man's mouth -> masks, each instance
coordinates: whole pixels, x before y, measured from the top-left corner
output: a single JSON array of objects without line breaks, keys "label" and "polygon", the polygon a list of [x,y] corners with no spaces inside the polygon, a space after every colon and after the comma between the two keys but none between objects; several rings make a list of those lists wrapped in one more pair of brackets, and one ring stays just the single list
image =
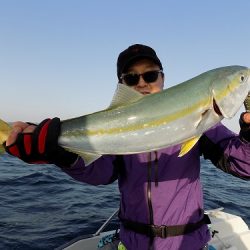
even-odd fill
[{"label": "man's mouth", "polygon": [[144,91],[143,91],[139,93],[142,93],[140,94],[146,95],[150,94],[150,92]]}]

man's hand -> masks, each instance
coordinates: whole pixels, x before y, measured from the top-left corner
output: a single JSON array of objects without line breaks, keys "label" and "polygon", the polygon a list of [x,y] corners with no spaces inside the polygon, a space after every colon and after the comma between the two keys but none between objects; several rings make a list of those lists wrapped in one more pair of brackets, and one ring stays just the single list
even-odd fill
[{"label": "man's hand", "polygon": [[242,117],[241,117],[244,123],[245,122],[246,124],[250,124],[250,92],[249,92],[244,102],[244,106],[245,106],[246,113],[243,113]]},{"label": "man's hand", "polygon": [[52,119],[46,119],[37,125],[26,123],[21,122],[17,122],[13,124],[13,129],[4,146],[7,153],[19,158],[24,161],[28,163],[44,163],[55,164],[61,167],[68,167],[75,162],[78,156],[75,154],[67,151],[58,145],[58,138],[60,134],[60,130],[61,124],[59,118],[56,117]]},{"label": "man's hand", "polygon": [[248,113],[244,113],[242,117],[242,118],[245,123],[250,125],[250,112]]},{"label": "man's hand", "polygon": [[30,125],[30,124],[19,121],[12,124],[12,130],[9,136],[6,141],[6,146],[8,146],[15,143],[17,138],[18,134],[23,133],[33,133],[36,127],[35,125]]}]

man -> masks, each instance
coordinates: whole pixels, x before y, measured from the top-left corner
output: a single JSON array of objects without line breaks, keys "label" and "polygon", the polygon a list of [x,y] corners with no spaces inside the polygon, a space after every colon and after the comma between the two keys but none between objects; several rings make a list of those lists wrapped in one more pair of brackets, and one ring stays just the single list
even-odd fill
[{"label": "man", "polygon": [[[86,167],[82,158],[59,147],[57,141],[60,131],[60,122],[59,118],[48,119],[36,126],[20,122],[15,124],[13,131],[6,142],[6,151],[28,162],[44,162],[53,163],[61,167],[63,171],[77,180],[95,185],[108,184],[118,180],[119,188],[121,194],[120,211],[119,216],[121,220],[120,240],[124,249],[133,250],[151,249],[160,250],[164,249],[177,250],[199,250],[204,249],[211,238],[206,223],[209,223],[203,212],[203,204],[202,191],[199,174],[200,170],[200,156],[203,155],[205,159],[210,159],[215,166],[230,174],[243,179],[250,179],[250,113],[243,113],[240,120],[241,128],[240,135],[236,135],[220,123],[207,131],[189,153],[182,157],[177,157],[180,149],[180,144],[153,152],[119,156],[106,155],[100,158],[93,163]],[[117,74],[119,82],[128,86],[145,95],[159,92],[163,90],[164,82],[164,76],[162,64],[154,50],[146,45],[136,44],[129,47],[119,55],[117,63]]]}]

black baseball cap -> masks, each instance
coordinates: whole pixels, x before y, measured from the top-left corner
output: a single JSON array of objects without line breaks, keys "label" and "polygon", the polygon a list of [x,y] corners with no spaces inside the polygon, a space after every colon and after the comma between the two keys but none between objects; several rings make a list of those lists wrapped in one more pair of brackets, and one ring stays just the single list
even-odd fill
[{"label": "black baseball cap", "polygon": [[151,59],[153,61],[159,66],[162,71],[163,68],[161,62],[158,57],[155,51],[150,47],[145,45],[139,44],[135,44],[130,46],[119,54],[117,61],[117,75],[119,80],[120,78],[122,73],[126,72],[130,65],[140,59],[145,58]]}]

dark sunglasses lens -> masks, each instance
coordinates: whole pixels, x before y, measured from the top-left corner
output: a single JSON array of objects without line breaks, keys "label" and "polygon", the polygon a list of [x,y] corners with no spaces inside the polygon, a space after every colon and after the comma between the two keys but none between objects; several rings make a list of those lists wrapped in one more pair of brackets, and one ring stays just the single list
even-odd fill
[{"label": "dark sunglasses lens", "polygon": [[145,73],[144,72],[143,77],[144,81],[148,83],[155,82],[157,80],[159,72],[157,71],[150,71]]},{"label": "dark sunglasses lens", "polygon": [[128,74],[123,77],[125,78],[123,78],[127,85],[132,86],[133,86],[137,84],[138,84],[139,78],[140,76],[137,74]]}]

